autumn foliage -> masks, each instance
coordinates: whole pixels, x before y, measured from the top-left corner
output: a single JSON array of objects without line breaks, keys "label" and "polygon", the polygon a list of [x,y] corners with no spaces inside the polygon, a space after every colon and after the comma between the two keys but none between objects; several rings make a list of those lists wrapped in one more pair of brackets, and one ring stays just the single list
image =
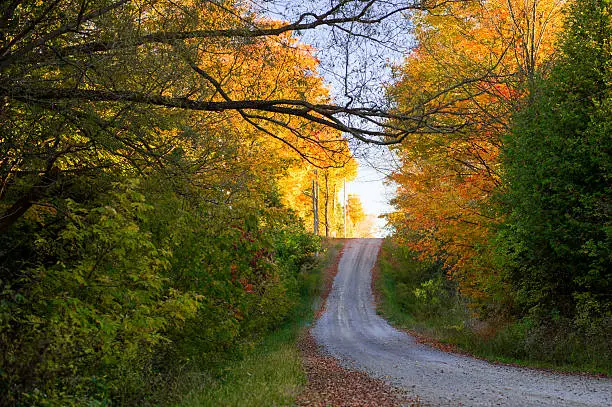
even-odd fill
[{"label": "autumn foliage", "polygon": [[[254,40],[222,38],[148,42],[153,32],[181,32],[239,26],[248,18],[270,27],[279,25],[230,2],[170,1],[117,2],[58,2],[18,1],[0,9],[2,62],[0,124],[0,301],[0,405],[66,406],[99,405],[165,405],[175,401],[183,372],[193,368],[205,373],[221,359],[249,351],[265,333],[279,326],[294,309],[320,249],[320,239],[307,231],[313,213],[307,188],[317,170],[328,178],[327,201],[337,202],[339,179],[355,175],[355,162],[341,133],[307,119],[246,110],[208,111],[157,106],[138,100],[65,100],[4,92],[9,86],[35,86],[51,95],[64,90],[101,91],[111,99],[130,90],[150,98],[168,98],[185,104],[184,95],[212,102],[227,100],[307,99],[324,103],[329,97],[310,49],[288,34]],[[75,30],[61,24],[74,18],[95,19]],[[37,58],[29,58],[32,45]]]},{"label": "autumn foliage", "polygon": [[428,112],[435,121],[456,125],[456,130],[450,133],[416,133],[394,151],[402,164],[390,178],[398,185],[397,196],[394,202],[398,211],[388,218],[397,231],[396,237],[428,258],[443,259],[451,278],[457,279],[463,292],[478,302],[504,288],[494,284],[487,270],[491,269],[490,257],[484,252],[493,235],[495,225],[502,221],[491,200],[494,192],[500,187],[503,170],[499,159],[503,137],[510,126],[512,115],[527,93],[527,87],[535,71],[541,68],[551,55],[561,23],[561,2],[544,0],[527,2],[463,2],[446,4],[438,9],[417,15],[415,31],[417,46],[396,71],[398,82],[388,90],[399,111],[417,107]]},{"label": "autumn foliage", "polygon": [[[388,217],[395,230],[394,240],[403,247],[397,252],[413,261],[415,255],[438,272],[434,279],[410,283],[423,285],[408,293],[397,288],[398,298],[411,309],[423,305],[417,296],[432,285],[442,298],[454,292],[456,284],[461,306],[468,305],[471,315],[464,318],[464,325],[479,324],[488,327],[474,334],[480,344],[501,345],[498,353],[507,357],[533,359],[561,365],[567,363],[585,369],[609,371],[612,309],[609,297],[610,271],[604,265],[610,260],[610,212],[605,203],[609,200],[609,114],[612,23],[609,0],[563,2],[545,0],[521,2],[463,2],[447,4],[415,17],[416,48],[397,69],[397,82],[387,90],[398,111],[425,111],[433,122],[454,123],[453,131],[416,133],[393,150],[401,163],[389,178],[398,186],[394,203],[397,211]],[[419,277],[398,272],[396,284]],[[451,280],[449,287],[439,283],[441,274]]]}]

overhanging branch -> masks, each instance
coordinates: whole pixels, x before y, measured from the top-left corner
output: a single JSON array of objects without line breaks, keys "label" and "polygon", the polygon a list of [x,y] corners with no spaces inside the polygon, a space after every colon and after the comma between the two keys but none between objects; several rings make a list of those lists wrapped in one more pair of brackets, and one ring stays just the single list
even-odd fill
[{"label": "overhanging branch", "polygon": [[[298,117],[348,134],[361,141],[377,145],[389,145],[401,142],[408,134],[437,132],[446,133],[457,130],[458,125],[444,126],[426,121],[428,115],[438,112],[436,110],[412,116],[386,112],[380,109],[360,107],[354,108],[325,104],[315,104],[302,100],[281,99],[271,100],[234,100],[208,101],[179,97],[164,96],[130,91],[118,91],[53,88],[25,88],[11,87],[7,89],[0,86],[0,96],[5,96],[25,102],[72,100],[82,100],[96,102],[116,102],[146,104],[161,107],[213,112],[232,111],[246,111],[251,110]],[[350,123],[355,120],[365,120],[364,126],[357,126]]]}]

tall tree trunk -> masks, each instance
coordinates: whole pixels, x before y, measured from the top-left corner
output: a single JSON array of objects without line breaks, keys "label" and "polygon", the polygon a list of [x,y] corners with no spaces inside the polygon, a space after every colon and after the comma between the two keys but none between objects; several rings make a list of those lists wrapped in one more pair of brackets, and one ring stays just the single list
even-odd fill
[{"label": "tall tree trunk", "polygon": [[325,226],[325,233],[326,237],[329,237],[329,221],[328,212],[329,202],[329,198],[328,171],[326,170],[324,175],[325,177],[325,206],[324,210]]}]

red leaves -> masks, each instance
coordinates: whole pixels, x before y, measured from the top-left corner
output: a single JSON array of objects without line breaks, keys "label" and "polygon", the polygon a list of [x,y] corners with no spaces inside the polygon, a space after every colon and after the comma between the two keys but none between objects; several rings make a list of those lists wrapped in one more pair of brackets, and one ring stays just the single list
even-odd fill
[{"label": "red leaves", "polygon": [[247,279],[241,279],[240,282],[244,288],[245,292],[250,293],[252,293],[251,294],[255,292],[253,284],[249,283]]}]

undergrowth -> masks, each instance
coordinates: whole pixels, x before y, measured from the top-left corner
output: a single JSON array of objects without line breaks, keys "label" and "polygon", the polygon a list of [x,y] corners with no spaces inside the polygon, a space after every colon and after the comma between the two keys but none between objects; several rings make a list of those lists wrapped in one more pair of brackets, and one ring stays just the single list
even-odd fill
[{"label": "undergrowth", "polygon": [[529,318],[518,319],[500,318],[478,319],[474,317],[457,291],[456,286],[445,278],[441,265],[419,260],[416,254],[387,240],[383,245],[379,261],[380,277],[375,283],[379,296],[378,311],[394,325],[443,344],[455,346],[459,351],[492,361],[569,372],[579,372],[608,375],[612,375],[612,352],[608,334],[600,333],[588,336],[576,331],[568,321],[558,320],[554,326],[539,325]]},{"label": "undergrowth", "polygon": [[342,245],[339,241],[328,240],[323,242],[324,249],[317,261],[312,267],[302,273],[300,277],[300,301],[283,325],[278,329],[266,335],[252,351],[241,356],[231,355],[211,369],[202,371],[194,368],[184,373],[184,386],[182,390],[186,395],[175,407],[240,406],[268,406],[291,405],[304,386],[306,379],[296,342],[303,327],[312,322],[316,305],[320,302],[320,297],[322,286],[322,271],[333,264]]}]

